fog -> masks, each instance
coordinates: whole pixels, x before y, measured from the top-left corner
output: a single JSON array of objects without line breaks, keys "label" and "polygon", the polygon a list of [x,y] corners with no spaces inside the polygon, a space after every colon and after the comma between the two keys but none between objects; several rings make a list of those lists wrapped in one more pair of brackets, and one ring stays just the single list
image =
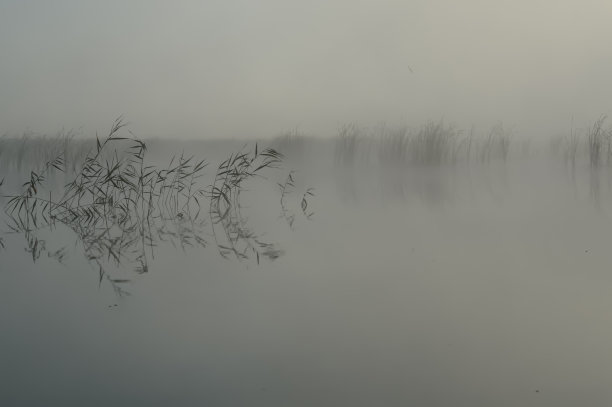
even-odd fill
[{"label": "fog", "polygon": [[[277,259],[221,255],[220,224],[205,211],[204,245],[196,244],[189,229],[189,210],[167,220],[154,217],[150,248],[129,236],[143,227],[131,218],[127,227],[111,216],[93,221],[93,239],[78,226],[91,224],[90,216],[62,219],[64,203],[53,208],[57,223],[23,230],[10,218],[19,217],[21,205],[1,215],[17,232],[0,234],[0,296],[6,305],[0,308],[0,348],[2,352],[0,405],[13,406],[163,406],[167,405],[262,406],[373,406],[558,406],[609,405],[612,399],[609,344],[612,338],[610,257],[612,180],[605,156],[598,169],[590,164],[588,153],[581,148],[574,165],[547,150],[527,154],[520,148],[511,148],[507,160],[493,149],[485,161],[476,140],[471,157],[460,152],[453,162],[424,161],[408,153],[401,162],[374,160],[393,139],[358,140],[356,148],[339,155],[340,141],[309,139],[286,146],[287,160],[243,187],[240,224],[283,250]],[[214,178],[215,168],[240,143],[151,141],[147,156],[150,164],[164,161],[181,148],[212,161],[203,184]],[[25,161],[20,172],[9,151],[1,160],[4,193],[18,189],[38,160]],[[54,172],[36,196],[59,198],[66,174]],[[300,206],[301,193],[310,185],[316,189],[308,204],[315,216],[303,216]],[[295,182],[283,199],[278,187],[293,169]],[[124,241],[116,232],[107,240],[108,223],[129,235]],[[138,271],[140,249],[147,259],[148,272]],[[115,251],[123,253],[118,264],[112,258]],[[234,243],[254,236],[244,232]],[[118,238],[126,247],[115,247]]]},{"label": "fog", "polygon": [[5,1],[0,2],[0,120],[2,132],[17,133],[25,130],[46,133],[64,128],[75,129],[89,135],[107,128],[110,121],[122,113],[132,124],[132,130],[140,136],[196,138],[269,136],[293,128],[310,134],[332,135],[342,123],[356,122],[365,127],[384,122],[396,125],[421,123],[442,118],[463,128],[473,125],[485,128],[500,120],[523,135],[551,135],[568,129],[572,120],[581,125],[612,111],[609,95],[612,54],[608,51],[612,5],[601,1],[354,1],[350,0],[296,2],[280,1],[129,1]]},{"label": "fog", "polygon": [[0,356],[0,406],[545,406],[612,406],[612,278],[610,274],[612,230],[612,128],[605,116],[612,111],[610,94],[612,5],[598,1],[241,1],[0,1]]}]

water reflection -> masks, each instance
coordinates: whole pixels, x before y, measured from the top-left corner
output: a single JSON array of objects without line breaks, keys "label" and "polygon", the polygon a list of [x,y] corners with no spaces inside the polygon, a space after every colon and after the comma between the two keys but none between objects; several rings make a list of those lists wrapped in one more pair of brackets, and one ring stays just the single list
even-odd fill
[{"label": "water reflection", "polygon": [[[67,262],[74,242],[102,266],[101,282],[125,294],[125,281],[148,265],[148,277],[130,288],[136,297],[122,304],[111,294],[102,307],[88,276],[80,274],[78,283],[61,278],[61,266],[48,273],[0,272],[9,306],[4,308],[2,346],[10,350],[3,380],[7,389],[0,405],[14,405],[30,396],[32,405],[83,405],[98,404],[161,405],[172,399],[183,405],[300,405],[375,405],[382,400],[391,405],[496,405],[576,405],[588,393],[598,406],[610,404],[609,388],[591,385],[609,376],[610,276],[605,272],[609,259],[610,227],[591,206],[588,161],[578,160],[576,178],[581,202],[576,206],[560,162],[524,162],[517,159],[480,162],[481,154],[472,154],[471,166],[458,159],[455,164],[386,166],[374,159],[333,166],[331,143],[322,178],[310,178],[317,187],[317,203],[326,202],[318,221],[302,228],[300,221],[313,211],[301,172],[284,169],[264,172],[268,179],[248,175],[265,162],[261,150],[235,153],[223,165],[209,164],[211,179],[199,178],[191,191],[203,190],[203,194],[189,195],[190,177],[185,175],[181,194],[172,194],[176,173],[189,174],[198,163],[178,156],[171,165],[146,169],[158,172],[148,177],[109,177],[127,192],[96,202],[88,191],[71,206],[54,187],[50,197],[36,181],[32,197],[19,201],[32,210],[34,197],[42,198],[31,213],[15,208],[12,221],[33,260]],[[282,241],[269,231],[276,225],[284,231],[300,229],[282,244],[288,252],[276,262],[268,243]],[[357,204],[347,205],[334,181],[352,177]],[[599,199],[606,201],[606,170],[601,169]],[[245,274],[242,265],[255,264],[258,252],[264,266]],[[87,218],[88,206],[111,216]],[[55,203],[50,214],[40,208],[46,201]],[[8,263],[25,270],[18,257]],[[90,189],[85,178],[76,188]],[[127,161],[114,174],[126,173]],[[14,248],[13,237],[8,237],[6,245]],[[99,176],[106,179],[106,165]],[[264,217],[269,211],[274,224]]]},{"label": "water reflection", "polygon": [[[108,282],[119,296],[127,294],[123,287],[131,279],[124,274],[127,269],[138,274],[146,273],[159,245],[168,244],[180,249],[206,248],[211,240],[221,256],[245,261],[251,259],[259,263],[261,259],[275,260],[284,253],[275,243],[264,240],[250,225],[244,213],[241,197],[248,183],[268,181],[262,176],[265,171],[279,167],[284,156],[273,149],[260,149],[256,144],[253,151],[242,151],[232,154],[218,166],[212,184],[204,187],[201,181],[208,163],[184,156],[173,157],[165,168],[145,163],[146,144],[140,140],[120,136],[124,123],[118,119],[105,140],[96,140],[96,147],[88,154],[72,180],[61,190],[48,188],[47,181],[57,173],[67,171],[63,153],[49,160],[38,171],[31,171],[29,180],[24,183],[21,193],[9,196],[5,208],[10,233],[24,235],[25,248],[35,263],[43,254],[62,263],[68,252],[66,247],[49,249],[46,240],[64,236],[66,231],[74,238],[84,257],[99,274],[99,283]],[[309,188],[302,198],[301,204],[303,215],[309,218],[308,199],[313,194]],[[287,214],[285,199],[294,191],[284,190],[280,199],[282,211]]]}]

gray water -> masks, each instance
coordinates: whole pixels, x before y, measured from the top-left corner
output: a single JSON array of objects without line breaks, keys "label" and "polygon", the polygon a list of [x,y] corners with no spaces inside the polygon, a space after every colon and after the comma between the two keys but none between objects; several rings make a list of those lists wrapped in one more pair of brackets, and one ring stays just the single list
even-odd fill
[{"label": "gray water", "polygon": [[543,160],[519,160],[486,168],[424,169],[421,173],[333,170],[305,161],[296,165],[305,184],[316,188],[312,220],[297,216],[293,230],[279,214],[274,185],[251,190],[246,199],[253,228],[284,249],[284,255],[273,261],[223,259],[211,243],[206,248],[176,249],[170,244],[158,247],[145,275],[130,275],[129,296],[119,296],[106,284],[99,285],[97,272],[79,253],[79,246],[67,230],[58,229],[44,233],[49,253],[67,244],[71,252],[61,263],[45,254],[34,264],[21,235],[6,235],[0,274],[0,406],[341,406],[600,406],[612,404],[612,272],[612,227],[610,190],[604,179],[595,200],[587,170],[581,169],[574,180],[560,167]]}]

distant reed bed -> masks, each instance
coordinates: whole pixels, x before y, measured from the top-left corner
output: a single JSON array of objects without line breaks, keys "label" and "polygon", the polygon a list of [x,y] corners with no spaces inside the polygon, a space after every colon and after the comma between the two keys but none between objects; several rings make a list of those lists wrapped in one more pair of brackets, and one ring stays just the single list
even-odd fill
[{"label": "distant reed bed", "polygon": [[339,130],[334,142],[334,162],[341,166],[348,166],[360,163],[397,167],[433,167],[475,161],[482,163],[487,163],[498,159],[504,161],[508,158],[512,139],[512,132],[506,129],[500,124],[496,125],[485,135],[477,136],[471,131],[467,134],[451,125],[440,122],[429,122],[418,128],[396,127],[379,126],[373,129],[364,129],[353,124],[344,126]]},{"label": "distant reed bed", "polygon": [[79,137],[76,133],[68,131],[69,132],[61,132],[53,136],[41,135],[33,133],[25,133],[19,136],[13,136],[5,135],[0,138],[0,172],[3,173],[16,171],[29,170],[33,164],[40,163],[45,163],[60,155],[62,156],[66,170],[74,172],[82,163],[88,151],[95,146],[95,140]]}]

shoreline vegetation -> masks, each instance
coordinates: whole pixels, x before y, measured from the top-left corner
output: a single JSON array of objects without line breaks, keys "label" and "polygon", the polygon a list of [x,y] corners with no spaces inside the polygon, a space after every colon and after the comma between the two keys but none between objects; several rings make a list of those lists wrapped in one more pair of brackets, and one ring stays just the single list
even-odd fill
[{"label": "shoreline vegetation", "polygon": [[[157,246],[163,242],[183,248],[208,246],[207,236],[211,237],[219,254],[225,258],[234,257],[242,261],[250,258],[274,260],[284,253],[276,244],[265,241],[250,228],[247,217],[242,213],[241,195],[251,180],[267,181],[266,172],[280,170],[284,156],[272,148],[262,148],[256,143],[251,151],[243,149],[231,154],[216,167],[212,184],[206,185],[201,182],[208,164],[206,160],[184,155],[173,156],[167,166],[152,165],[145,159],[148,149],[146,143],[130,135],[123,120],[119,117],[104,140],[96,137],[93,148],[86,150],[87,141],[72,141],[71,136],[55,139],[21,139],[14,162],[4,162],[4,171],[19,169],[34,156],[43,163],[30,172],[19,193],[4,194],[6,222],[9,232],[25,236],[27,251],[35,262],[45,253],[61,262],[66,254],[67,248],[48,250],[46,242],[38,233],[59,228],[67,229],[75,236],[84,256],[99,275],[99,282],[108,281],[118,295],[126,295],[124,284],[131,280],[116,275],[122,264],[128,265],[138,274],[147,273]],[[57,188],[57,174],[71,180],[63,186]],[[306,195],[300,197],[302,207],[308,207]],[[280,204],[285,208],[286,195],[282,194]]]},{"label": "shoreline vegetation", "polygon": [[[264,188],[263,182],[273,184],[280,218],[294,231],[296,219],[309,220],[315,215],[311,204],[316,189],[301,179],[302,173],[293,167],[318,168],[335,179],[335,189],[349,197],[357,196],[355,184],[365,178],[372,180],[384,193],[404,197],[416,190],[432,202],[443,199],[450,170],[461,168],[481,168],[485,172],[514,161],[547,159],[560,164],[575,186],[577,168],[588,169],[590,196],[598,201],[602,173],[612,166],[612,127],[606,127],[606,117],[602,116],[583,130],[571,128],[567,135],[541,140],[518,139],[511,129],[499,124],[482,134],[458,129],[441,121],[428,123],[415,129],[380,126],[374,129],[362,128],[354,124],[342,126],[334,138],[322,139],[292,131],[268,140],[245,143],[235,140],[223,143],[218,140],[184,141],[190,152],[201,150],[217,159],[216,163],[184,154],[173,155],[166,166],[170,141],[162,139],[142,141],[133,135],[121,117],[115,121],[106,137],[82,138],[71,132],[63,132],[53,137],[26,135],[19,137],[0,136],[0,202],[4,207],[7,232],[24,236],[26,250],[36,262],[43,254],[62,262],[68,253],[67,247],[48,248],[44,233],[62,228],[75,237],[86,260],[98,274],[99,283],[108,282],[119,295],[127,294],[123,284],[131,281],[125,275],[125,267],[139,274],[147,273],[157,245],[171,244],[184,250],[193,247],[214,247],[221,257],[248,261],[272,261],[283,255],[283,250],[275,243],[266,240],[250,226],[242,201],[244,192]],[[0,235],[0,250],[6,249],[7,240]],[[424,177],[408,182],[415,175]]]},{"label": "shoreline vegetation", "polygon": [[[222,144],[230,144],[238,147],[251,144],[267,145],[288,157],[298,157],[314,146],[323,146],[328,151],[332,151],[334,163],[340,165],[365,164],[430,166],[451,165],[461,163],[489,163],[496,160],[506,161],[510,156],[525,156],[533,153],[536,147],[539,154],[549,152],[574,166],[579,159],[587,158],[590,166],[598,167],[612,163],[612,125],[607,125],[607,116],[602,116],[592,123],[580,128],[572,126],[566,134],[528,138],[520,137],[510,128],[498,123],[487,130],[478,132],[474,128],[463,130],[442,121],[430,121],[418,127],[412,128],[405,126],[395,127],[383,125],[371,128],[361,127],[354,123],[341,126],[334,136],[326,138],[306,134],[294,129],[266,139],[182,139],[177,142],[190,147],[200,145],[215,149]],[[64,163],[64,170],[69,173],[77,171],[82,165],[87,153],[96,147],[97,137],[86,137],[73,131],[62,131],[52,136],[28,133],[17,136],[5,134],[0,137],[0,175],[12,171],[30,170],[31,163],[46,163],[61,155]],[[163,138],[139,139],[126,129],[124,120],[119,120],[122,129],[129,133],[125,138],[143,141],[149,149],[157,147],[163,148],[178,141]],[[120,156],[126,152],[119,149],[115,152]]]}]

